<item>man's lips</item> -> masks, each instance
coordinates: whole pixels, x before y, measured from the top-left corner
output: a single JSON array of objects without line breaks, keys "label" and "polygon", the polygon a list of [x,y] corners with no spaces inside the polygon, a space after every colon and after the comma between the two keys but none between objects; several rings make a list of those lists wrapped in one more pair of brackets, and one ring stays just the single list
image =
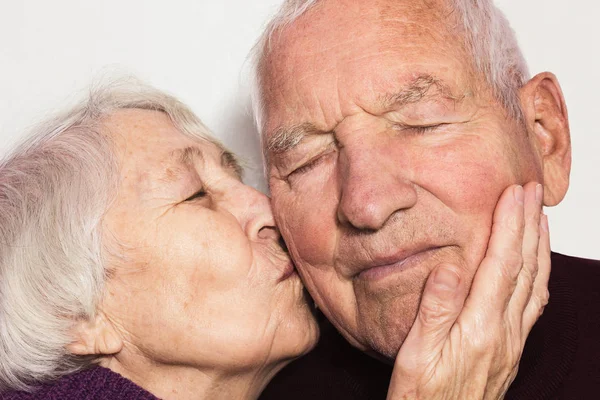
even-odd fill
[{"label": "man's lips", "polygon": [[440,246],[424,246],[418,248],[403,250],[393,255],[383,256],[378,257],[368,263],[363,264],[360,269],[354,274],[354,278],[361,280],[372,281],[380,279],[394,272],[404,271],[415,267],[419,265],[434,252],[442,247]]}]

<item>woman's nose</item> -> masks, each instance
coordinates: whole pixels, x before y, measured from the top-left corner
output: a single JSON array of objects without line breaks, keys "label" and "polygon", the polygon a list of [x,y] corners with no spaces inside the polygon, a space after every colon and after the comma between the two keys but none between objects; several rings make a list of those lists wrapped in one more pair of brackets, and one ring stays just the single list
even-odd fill
[{"label": "woman's nose", "polygon": [[237,203],[236,210],[237,217],[248,238],[252,240],[271,240],[278,241],[280,236],[275,224],[274,217],[272,213],[270,201],[269,197],[255,189],[249,186],[241,184],[240,189],[234,200]]}]

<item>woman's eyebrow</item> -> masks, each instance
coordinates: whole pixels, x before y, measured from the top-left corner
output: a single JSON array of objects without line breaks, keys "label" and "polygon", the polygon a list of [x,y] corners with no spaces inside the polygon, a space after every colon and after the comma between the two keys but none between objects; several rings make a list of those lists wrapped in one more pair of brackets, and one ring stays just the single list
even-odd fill
[{"label": "woman's eyebrow", "polygon": [[221,166],[225,168],[233,171],[240,180],[242,179],[243,169],[236,157],[233,153],[227,150],[223,149],[221,155]]},{"label": "woman's eyebrow", "polygon": [[[182,149],[175,150],[171,153],[171,157],[179,166],[189,167],[199,162],[204,163],[205,159],[202,151],[200,148],[193,146],[189,146]],[[243,174],[243,169],[234,154],[228,150],[222,149],[221,152],[220,159],[221,167],[231,170],[241,179]],[[173,176],[174,180],[181,174],[177,174],[177,176]],[[186,169],[182,169],[178,171],[182,172]]]},{"label": "woman's eyebrow", "polygon": [[187,166],[195,164],[198,161],[204,161],[204,156],[200,148],[193,146],[189,146],[182,149],[175,150],[171,153],[171,157],[179,164],[183,164]]},{"label": "woman's eyebrow", "polygon": [[172,163],[171,166],[166,168],[160,180],[164,182],[177,182],[182,176],[191,171],[193,166],[200,161],[200,162],[204,163],[204,156],[200,148],[192,146],[189,146],[184,148],[173,150],[169,155],[168,160]]}]

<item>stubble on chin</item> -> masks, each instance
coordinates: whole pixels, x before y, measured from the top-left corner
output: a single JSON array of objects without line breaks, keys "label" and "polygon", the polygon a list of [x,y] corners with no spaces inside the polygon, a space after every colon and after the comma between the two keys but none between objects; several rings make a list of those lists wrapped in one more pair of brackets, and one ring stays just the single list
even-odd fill
[{"label": "stubble on chin", "polygon": [[381,290],[375,293],[369,293],[357,288],[358,321],[359,337],[362,338],[361,343],[366,347],[365,351],[373,351],[392,361],[394,360],[398,352],[413,324],[416,316],[427,275],[422,279],[416,279]]},{"label": "stubble on chin", "polygon": [[357,301],[358,314],[357,318],[360,341],[367,351],[373,351],[393,362],[416,318],[426,282],[432,270],[442,262],[449,262],[466,267],[461,259],[458,247],[450,246],[440,251],[418,267],[398,273],[397,276],[389,278],[389,285],[383,285],[375,290],[371,290],[370,286],[362,282],[355,282],[354,288]]}]

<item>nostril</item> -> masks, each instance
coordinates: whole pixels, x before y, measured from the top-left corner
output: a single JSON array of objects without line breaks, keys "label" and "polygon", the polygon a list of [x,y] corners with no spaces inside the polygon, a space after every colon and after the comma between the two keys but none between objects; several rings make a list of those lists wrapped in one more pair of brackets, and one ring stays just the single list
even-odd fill
[{"label": "nostril", "polygon": [[275,227],[271,226],[265,226],[260,229],[258,233],[258,237],[259,239],[268,240],[279,240],[280,236],[278,231]]}]

